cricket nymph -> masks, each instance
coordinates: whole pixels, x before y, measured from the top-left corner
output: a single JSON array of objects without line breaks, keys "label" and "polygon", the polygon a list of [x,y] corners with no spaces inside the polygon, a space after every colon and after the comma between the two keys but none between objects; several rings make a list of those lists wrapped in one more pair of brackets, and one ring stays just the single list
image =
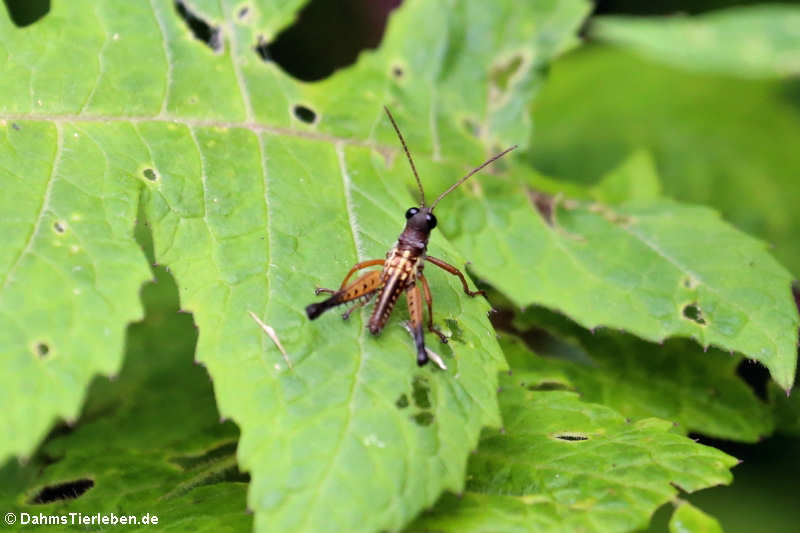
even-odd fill
[{"label": "cricket nymph", "polygon": [[[371,333],[378,335],[387,322],[401,293],[405,293],[410,320],[407,326],[413,337],[416,346],[418,366],[426,365],[430,356],[442,369],[447,368],[439,357],[425,347],[424,339],[422,302],[423,296],[428,310],[428,330],[438,335],[443,343],[447,343],[447,337],[433,325],[432,297],[428,283],[423,274],[424,261],[430,262],[459,278],[465,293],[473,297],[484,292],[470,290],[463,274],[455,267],[426,253],[430,232],[437,226],[437,220],[432,211],[441,199],[475,173],[515,148],[514,146],[491,158],[456,182],[438,197],[429,207],[425,206],[424,192],[412,158],[403,138],[389,110],[384,108],[402,144],[419,188],[421,199],[420,206],[408,209],[405,214],[406,224],[396,244],[387,254],[385,260],[376,259],[360,262],[352,267],[338,290],[318,288],[315,294],[326,293],[332,295],[324,301],[310,304],[306,308],[307,317],[313,320],[329,309],[348,302],[357,302],[342,314],[346,320],[354,310],[367,304],[377,294],[378,299],[367,325]],[[383,269],[367,272],[348,285],[349,279],[357,270],[382,264]],[[417,285],[418,280],[422,288]]]},{"label": "cricket nymph", "polygon": [[417,279],[422,273],[427,244],[430,232],[436,225],[436,217],[426,208],[420,209],[413,207],[406,211],[407,224],[403,232],[399,237],[397,244],[388,252],[381,276],[381,281],[384,288],[368,323],[368,328],[372,334],[379,334],[389,317],[399,295],[411,286],[415,285]]}]

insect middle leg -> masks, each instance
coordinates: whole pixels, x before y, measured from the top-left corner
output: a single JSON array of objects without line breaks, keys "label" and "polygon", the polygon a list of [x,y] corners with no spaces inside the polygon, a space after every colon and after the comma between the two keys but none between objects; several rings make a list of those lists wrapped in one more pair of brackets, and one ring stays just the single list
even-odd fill
[{"label": "insect middle leg", "polygon": [[425,259],[430,262],[451,274],[457,276],[461,281],[464,292],[468,295],[472,297],[479,295],[485,295],[485,291],[481,290],[475,291],[470,290],[463,274],[459,269],[440,259],[427,255],[426,254]]},{"label": "insect middle leg", "polygon": [[342,314],[342,318],[345,320],[348,320],[350,316],[354,311],[363,307],[369,303],[377,292],[378,291],[374,291],[365,296],[362,296],[360,301],[351,307]]},{"label": "insect middle leg", "polygon": [[[375,266],[384,264],[385,260],[379,259],[375,259],[373,260],[369,260],[357,263],[352,267],[342,282],[339,289],[341,291],[345,286],[350,277],[357,271],[370,266]],[[322,293],[335,294],[337,291],[333,289],[325,288],[315,288],[315,294],[318,295]]]},{"label": "insect middle leg", "polygon": [[382,271],[376,270],[364,274],[350,284],[335,292],[328,298],[320,302],[310,304],[305,308],[308,318],[313,320],[329,309],[345,303],[365,297],[370,297],[383,286],[383,282],[381,278]]},{"label": "insect middle leg", "polygon": [[429,286],[425,277],[421,273],[417,276],[422,285],[422,293],[427,305],[428,311],[428,329],[439,337],[443,343],[448,343],[448,338],[441,331],[434,326],[433,321],[432,301],[432,297]]}]

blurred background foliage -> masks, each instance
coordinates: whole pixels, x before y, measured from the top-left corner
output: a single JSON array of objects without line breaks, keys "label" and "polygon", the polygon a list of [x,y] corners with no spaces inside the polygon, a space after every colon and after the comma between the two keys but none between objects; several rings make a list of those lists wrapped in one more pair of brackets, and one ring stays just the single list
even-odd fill
[{"label": "blurred background foliage", "polygon": [[[626,49],[592,40],[590,21],[585,44],[556,62],[541,94],[534,103],[534,135],[528,157],[533,166],[552,177],[590,185],[635,150],[644,148],[652,154],[666,194],[682,201],[712,206],[736,226],[772,244],[772,253],[797,277],[800,272],[800,243],[795,235],[800,223],[800,178],[800,152],[795,148],[800,140],[800,78],[764,79],[715,74],[678,68]],[[687,499],[717,517],[726,532],[796,531],[800,512],[792,485],[800,472],[800,438],[780,433],[755,445],[747,445],[696,437],[743,460],[734,471],[734,484],[703,491]],[[600,2],[596,14],[655,14],[696,13],[757,2],[703,1],[675,1],[640,2]],[[739,373],[758,390],[766,379],[755,365],[742,365]],[[653,519],[650,531],[666,531],[671,508],[663,508]]]}]

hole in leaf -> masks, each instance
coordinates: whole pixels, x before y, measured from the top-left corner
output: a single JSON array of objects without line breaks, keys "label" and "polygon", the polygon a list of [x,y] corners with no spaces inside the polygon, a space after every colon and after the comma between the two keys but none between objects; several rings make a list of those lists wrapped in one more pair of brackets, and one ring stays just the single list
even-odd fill
[{"label": "hole in leaf", "polygon": [[275,61],[287,74],[304,81],[318,81],[331,75],[335,70],[353,64],[362,50],[376,47],[380,44],[389,13],[400,4],[402,0],[343,0],[335,2],[324,0],[310,0],[299,13],[294,23],[283,31],[271,43],[259,42],[256,51],[262,59]]},{"label": "hole in leaf", "polygon": [[409,404],[408,398],[406,394],[404,392],[397,400],[394,404],[400,409],[406,408]]},{"label": "hole in leaf", "polygon": [[451,336],[449,340],[459,342],[464,342],[463,335],[463,331],[458,324],[456,320],[448,318],[444,320],[447,326],[451,331]]},{"label": "hole in leaf", "polygon": [[46,486],[39,491],[35,497],[31,500],[30,504],[44,504],[57,501],[77,498],[95,485],[93,480],[85,478],[59,484]]},{"label": "hole in leaf", "polygon": [[471,118],[463,118],[462,124],[466,131],[471,135],[475,137],[480,137],[481,131],[481,127],[478,122]]},{"label": "hole in leaf", "polygon": [[404,75],[404,71],[402,67],[397,65],[396,65],[392,67],[392,76],[398,79],[401,79]]},{"label": "hole in leaf", "polygon": [[563,433],[555,434],[552,436],[556,439],[570,442],[590,440],[588,436],[584,434],[575,432],[565,432]]},{"label": "hole in leaf", "polygon": [[568,390],[574,390],[567,385],[563,383],[551,381],[543,381],[536,384],[529,384],[526,388],[531,391],[545,391]]},{"label": "hole in leaf", "polygon": [[12,129],[14,129],[16,131],[20,131],[21,127],[16,123],[12,123]]},{"label": "hole in leaf", "polygon": [[422,426],[429,426],[433,421],[434,417],[432,413],[425,411],[427,412],[422,412],[417,414],[412,417],[415,423]]},{"label": "hole in leaf", "polygon": [[244,20],[247,16],[249,14],[250,10],[249,6],[244,6],[239,9],[239,10],[237,14],[238,19],[240,20]]},{"label": "hole in leaf", "polygon": [[34,349],[37,356],[42,357],[46,357],[50,353],[50,349],[48,344],[44,342],[39,342],[35,344]]},{"label": "hole in leaf", "polygon": [[522,57],[519,55],[515,55],[509,62],[493,67],[490,76],[490,81],[497,90],[504,91],[508,89],[510,80],[519,69],[522,63]]},{"label": "hole in leaf", "polygon": [[175,7],[177,12],[187,25],[191,31],[195,38],[203,42],[209,47],[216,52],[221,52],[222,48],[221,34],[220,29],[211,25],[191,11],[189,9],[183,0],[175,0]]},{"label": "hole in leaf", "polygon": [[706,321],[703,316],[700,308],[696,302],[684,306],[682,313],[684,317],[697,323],[701,325],[705,325]]},{"label": "hole in leaf", "polygon": [[316,112],[308,107],[299,104],[294,106],[293,111],[294,114],[297,119],[305,123],[310,124],[314,123],[317,117]]},{"label": "hole in leaf", "polygon": [[699,285],[699,281],[688,276],[687,276],[682,279],[682,286],[688,289],[693,290]]},{"label": "hole in leaf", "polygon": [[157,181],[158,177],[154,170],[150,168],[148,168],[143,171],[143,176],[150,181]]},{"label": "hole in leaf", "polygon": [[57,221],[53,223],[53,228],[55,232],[61,234],[65,233],[66,229],[66,224],[60,221]]},{"label": "hole in leaf", "polygon": [[412,389],[413,387],[412,397],[415,405],[420,408],[424,409],[428,409],[431,407],[430,394],[429,396],[430,390],[427,381],[423,376],[415,376],[412,382]]},{"label": "hole in leaf", "polygon": [[548,225],[552,227],[554,224],[554,211],[555,201],[554,196],[530,189],[529,192],[529,198],[536,210]]},{"label": "hole in leaf", "polygon": [[36,22],[49,13],[50,9],[50,0],[4,0],[11,20],[17,27],[26,27]]}]

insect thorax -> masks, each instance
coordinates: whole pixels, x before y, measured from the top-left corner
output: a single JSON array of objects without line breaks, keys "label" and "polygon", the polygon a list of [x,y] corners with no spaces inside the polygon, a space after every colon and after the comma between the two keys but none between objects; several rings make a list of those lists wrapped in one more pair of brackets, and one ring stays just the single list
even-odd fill
[{"label": "insect thorax", "polygon": [[424,250],[422,251],[405,246],[400,242],[387,252],[386,260],[384,264],[383,277],[384,283],[390,280],[395,276],[399,277],[400,285],[404,285],[415,280],[418,274],[421,273],[423,268]]}]

